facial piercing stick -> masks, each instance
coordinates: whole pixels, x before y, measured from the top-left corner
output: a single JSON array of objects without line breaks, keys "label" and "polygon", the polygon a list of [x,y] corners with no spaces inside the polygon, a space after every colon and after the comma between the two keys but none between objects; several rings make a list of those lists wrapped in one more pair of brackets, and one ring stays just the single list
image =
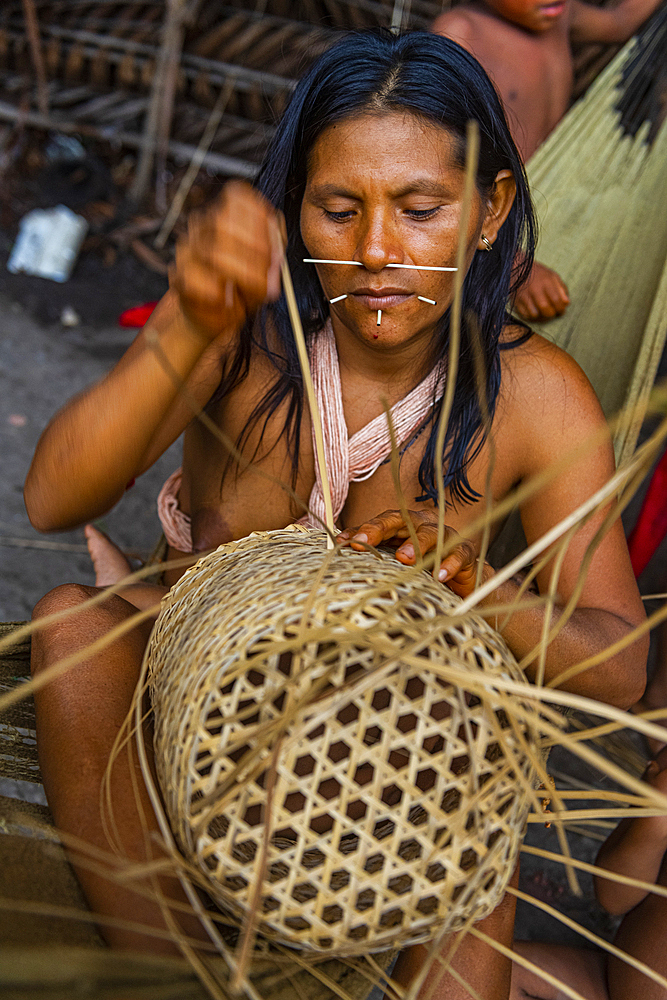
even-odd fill
[{"label": "facial piercing stick", "polygon": [[[388,263],[383,267],[392,268],[402,268],[407,269],[446,272],[454,272],[458,270],[458,267],[440,266],[433,266],[393,263]],[[364,266],[361,261],[326,259],[319,259],[303,258],[303,262],[307,263],[322,264],[343,264],[359,266]]]},{"label": "facial piercing stick", "polygon": [[384,265],[388,268],[399,268],[420,270],[437,271],[446,272],[444,271],[454,272],[458,270],[458,267],[417,265],[396,263],[391,263]]},{"label": "facial piercing stick", "polygon": [[343,294],[341,295],[329,300],[329,303],[332,304],[336,303],[346,298],[347,298],[347,294]]},{"label": "facial piercing stick", "polygon": [[377,316],[377,326],[380,326],[381,322],[382,314],[382,310],[378,309]]},{"label": "facial piercing stick", "polygon": [[418,300],[432,305],[436,305],[437,304],[436,300],[433,300],[424,296],[417,296]]},{"label": "facial piercing stick", "polygon": [[307,263],[334,264],[345,264],[359,266],[363,266],[360,261],[327,259],[316,259],[304,258],[303,262]]}]

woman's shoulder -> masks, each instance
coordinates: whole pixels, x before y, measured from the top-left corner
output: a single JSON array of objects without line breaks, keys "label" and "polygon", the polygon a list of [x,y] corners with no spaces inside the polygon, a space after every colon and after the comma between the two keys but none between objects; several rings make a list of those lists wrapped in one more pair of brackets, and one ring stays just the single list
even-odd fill
[{"label": "woman's shoulder", "polygon": [[583,370],[571,355],[554,343],[541,335],[517,326],[506,328],[502,340],[501,363],[505,394],[520,400],[540,400],[553,405],[573,404],[577,399],[582,403],[589,402],[599,411],[600,406],[592,386]]},{"label": "woman's shoulder", "polygon": [[604,427],[606,421],[595,392],[583,370],[569,354],[543,336],[533,333],[526,337],[524,328],[508,327],[504,334],[501,355],[502,374],[499,415],[506,428],[520,437],[534,442],[536,433],[544,447],[553,448],[575,444],[577,440]]}]

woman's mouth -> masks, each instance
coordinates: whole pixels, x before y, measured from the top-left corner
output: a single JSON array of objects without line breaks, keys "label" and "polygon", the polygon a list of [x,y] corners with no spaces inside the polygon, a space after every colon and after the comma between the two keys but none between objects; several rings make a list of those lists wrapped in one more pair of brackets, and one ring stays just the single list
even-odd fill
[{"label": "woman's mouth", "polygon": [[371,288],[367,287],[358,289],[353,292],[349,293],[353,298],[371,310],[384,310],[399,305],[413,297],[414,293],[395,287]]}]

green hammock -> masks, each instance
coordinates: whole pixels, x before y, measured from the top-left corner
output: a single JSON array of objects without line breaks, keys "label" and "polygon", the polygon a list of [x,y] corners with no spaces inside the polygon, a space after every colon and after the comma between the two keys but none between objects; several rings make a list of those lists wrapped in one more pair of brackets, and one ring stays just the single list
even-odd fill
[{"label": "green hammock", "polygon": [[621,51],[528,162],[527,169],[540,223],[538,259],[561,274],[569,288],[571,304],[563,316],[535,327],[570,353],[588,374],[608,417],[624,411],[614,439],[619,462],[633,452],[667,334],[667,100],[667,8],[663,7]]}]

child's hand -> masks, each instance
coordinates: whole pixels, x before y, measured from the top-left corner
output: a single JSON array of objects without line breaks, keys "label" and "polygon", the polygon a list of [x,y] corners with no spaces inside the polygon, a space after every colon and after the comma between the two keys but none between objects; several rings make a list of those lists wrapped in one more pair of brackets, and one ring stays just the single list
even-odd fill
[{"label": "child's hand", "polygon": [[[667,795],[667,746],[655,758],[649,762],[643,776],[643,780],[648,784],[665,795]],[[651,832],[664,840],[667,848],[667,815],[647,818],[646,825]]]},{"label": "child's hand", "polygon": [[568,290],[565,284],[556,272],[535,260],[528,280],[522,287],[517,294],[514,305],[515,311],[523,318],[529,320],[546,320],[562,314],[566,309],[570,302]]},{"label": "child's hand", "polygon": [[[405,565],[414,565],[417,560],[407,524],[399,510],[389,510],[356,527],[347,528],[337,536],[337,543],[362,550],[369,546],[389,545],[396,548],[396,558]],[[442,562],[437,576],[461,597],[466,597],[474,590],[477,571],[477,560],[475,547],[471,541],[459,537],[458,543]],[[435,549],[437,542],[437,511],[408,511],[422,556]],[[445,526],[445,541],[459,535],[454,529]],[[488,575],[486,571],[493,572],[492,568],[484,566],[484,579]]]},{"label": "child's hand", "polygon": [[237,333],[249,313],[256,311],[265,300],[276,300],[280,293],[280,264],[282,256],[282,244],[278,214],[264,198],[244,182],[229,182],[214,205],[190,218],[187,235],[177,245],[175,262],[170,271],[170,286],[178,295],[183,313],[196,330],[209,341],[225,333]]}]

